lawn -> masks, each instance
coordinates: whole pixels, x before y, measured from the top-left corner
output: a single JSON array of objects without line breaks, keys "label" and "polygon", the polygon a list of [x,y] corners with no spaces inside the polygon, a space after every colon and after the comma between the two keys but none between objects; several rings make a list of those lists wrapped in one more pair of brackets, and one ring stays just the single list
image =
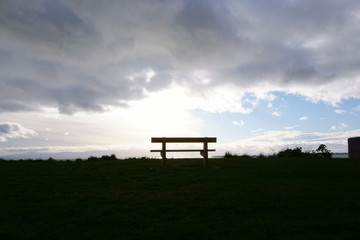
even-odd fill
[{"label": "lawn", "polygon": [[170,169],[160,169],[160,160],[153,159],[69,162],[61,161],[0,161],[0,240],[31,239],[38,240],[67,239],[253,239],[360,239],[360,160],[341,159],[235,158],[233,159],[209,159],[210,168],[203,170],[201,159],[183,160],[169,160]]}]

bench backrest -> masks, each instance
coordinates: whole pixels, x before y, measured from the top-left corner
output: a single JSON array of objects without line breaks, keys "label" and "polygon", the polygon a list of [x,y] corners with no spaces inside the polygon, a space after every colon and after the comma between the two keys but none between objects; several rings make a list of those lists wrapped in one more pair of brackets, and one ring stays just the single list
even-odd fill
[{"label": "bench backrest", "polygon": [[151,140],[152,143],[164,143],[162,142],[171,143],[194,143],[205,142],[212,143],[210,142],[216,143],[216,137],[152,137]]}]

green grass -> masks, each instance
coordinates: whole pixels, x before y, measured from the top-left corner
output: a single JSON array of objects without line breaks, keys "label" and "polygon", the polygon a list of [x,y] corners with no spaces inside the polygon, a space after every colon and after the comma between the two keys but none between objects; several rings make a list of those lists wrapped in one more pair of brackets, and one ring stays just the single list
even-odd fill
[{"label": "green grass", "polygon": [[202,169],[202,160],[167,160],[172,167],[168,169],[159,169],[160,160],[152,159],[144,160],[64,162],[48,161],[0,161],[0,240],[21,239],[67,239],[253,239],[360,239],[360,160],[340,159],[290,159],[282,158],[266,159],[236,158],[234,159],[209,159],[210,169]]}]

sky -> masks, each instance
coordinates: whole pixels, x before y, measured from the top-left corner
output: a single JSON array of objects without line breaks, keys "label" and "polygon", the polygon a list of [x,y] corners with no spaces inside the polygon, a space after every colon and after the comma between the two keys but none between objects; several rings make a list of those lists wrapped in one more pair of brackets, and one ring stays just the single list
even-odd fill
[{"label": "sky", "polygon": [[219,156],[227,152],[238,154],[272,154],[285,148],[298,146],[306,150],[313,150],[323,143],[333,152],[347,152],[347,138],[360,136],[360,1],[353,0],[143,0],[0,0],[0,157],[72,158],[115,153],[117,157],[159,157],[157,153],[150,153],[150,149],[158,149],[160,145],[150,143],[151,137],[198,136],[217,137],[217,142],[210,145],[217,150],[212,156]]}]

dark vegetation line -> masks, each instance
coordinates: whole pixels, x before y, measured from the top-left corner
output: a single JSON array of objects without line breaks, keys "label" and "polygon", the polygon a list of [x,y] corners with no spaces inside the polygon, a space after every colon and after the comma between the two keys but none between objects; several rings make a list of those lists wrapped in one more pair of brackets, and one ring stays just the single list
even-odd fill
[{"label": "dark vegetation line", "polygon": [[[270,157],[288,157],[315,158],[332,158],[333,154],[327,147],[325,144],[320,144],[318,148],[315,150],[307,151],[303,152],[301,147],[295,147],[294,149],[288,148],[282,150],[275,154],[268,156],[263,155],[263,154],[258,155],[257,157],[263,158]],[[246,154],[244,155],[239,155],[233,154],[229,152],[225,152],[224,158],[243,157],[250,157],[252,156]]]}]

